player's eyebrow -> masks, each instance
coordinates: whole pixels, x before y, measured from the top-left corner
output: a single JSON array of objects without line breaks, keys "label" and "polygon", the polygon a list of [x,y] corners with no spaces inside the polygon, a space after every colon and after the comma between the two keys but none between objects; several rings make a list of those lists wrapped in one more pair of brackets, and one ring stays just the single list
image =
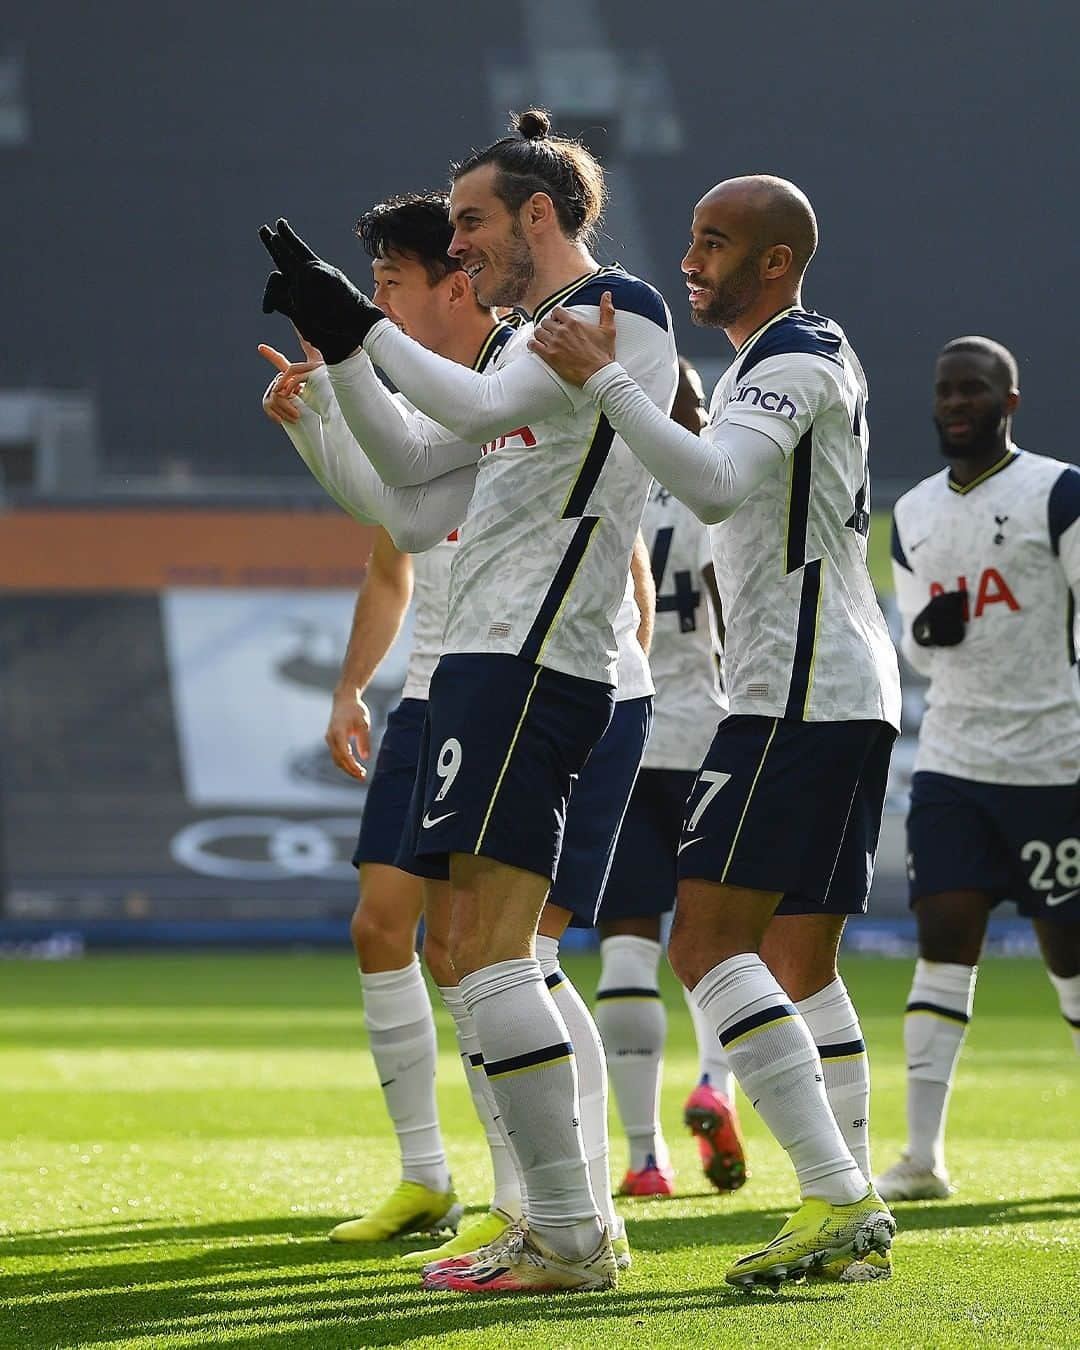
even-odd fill
[{"label": "player's eyebrow", "polygon": [[723,239],[728,242],[732,242],[731,237],[717,227],[709,226],[705,226],[700,229],[699,233],[704,236]]}]

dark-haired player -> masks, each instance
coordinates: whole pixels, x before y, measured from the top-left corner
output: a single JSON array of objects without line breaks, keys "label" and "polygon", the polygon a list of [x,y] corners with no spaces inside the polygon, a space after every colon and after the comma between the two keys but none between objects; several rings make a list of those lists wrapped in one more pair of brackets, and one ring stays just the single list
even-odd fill
[{"label": "dark-haired player", "polygon": [[1080,1049],[1080,685],[1077,678],[1075,604],[1080,585],[1080,470],[1059,460],[1019,450],[1011,440],[1011,420],[1019,403],[1018,363],[1002,345],[981,336],[949,341],[938,356],[934,386],[934,420],[947,466],[901,497],[895,507],[892,553],[905,656],[930,682],[912,785],[908,829],[910,893],[918,924],[919,954],[903,1026],[908,1076],[908,1142],[903,1157],[877,1180],[882,1197],[898,1200],[940,1198],[952,1190],[943,1152],[947,1102],[972,1008],[977,966],[991,908],[1008,897],[1031,919],[1062,1011]]},{"label": "dark-haired player", "polygon": [[[430,870],[413,858],[394,866],[415,775],[430,676],[441,650],[450,572],[458,532],[410,561],[380,529],[371,560],[375,582],[361,596],[328,738],[338,763],[348,772],[360,773],[348,743],[351,735],[364,735],[366,715],[358,695],[404,615],[409,571],[415,571],[417,648],[412,655],[403,703],[391,718],[367,803],[356,857],[365,872],[353,930],[361,963],[396,961],[382,978],[365,978],[365,995],[373,989],[377,1006],[369,1030],[388,1106],[399,1136],[406,1180],[372,1213],[340,1225],[330,1234],[335,1241],[372,1242],[427,1224],[449,1198],[414,1174],[431,1160],[416,1155],[431,1143],[435,1110],[429,1061],[416,1051],[434,1035],[429,1012],[421,1028],[426,993],[413,991],[417,903],[411,871],[426,877]],[[607,1086],[599,1038],[587,1008],[558,965],[558,941],[568,910],[587,925],[595,921],[609,854],[649,725],[652,686],[637,627],[651,623],[652,589],[647,555],[640,539],[631,562],[632,577],[615,623],[619,676],[618,701],[611,723],[583,773],[568,815],[559,872],[541,921],[536,947],[546,979],[574,1037],[580,1076],[581,1123],[592,1183],[621,1267],[630,1263],[624,1226],[612,1207],[607,1154]],[[446,252],[451,236],[445,195],[424,193],[381,203],[359,220],[358,233],[371,257],[377,297],[388,316],[419,342],[480,370],[507,339],[508,327],[475,300],[469,280]],[[425,958],[453,1017],[470,1090],[490,1147],[495,1188],[490,1211],[440,1248],[406,1254],[409,1263],[453,1258],[494,1240],[523,1216],[517,1163],[493,1102],[471,1016],[463,1003],[446,949],[449,899],[445,882],[427,878]],[[309,362],[293,364],[266,346],[260,350],[282,369],[265,396],[268,414],[284,425],[316,477],[335,479],[330,467],[360,453],[340,416],[318,353],[308,347]],[[301,376],[306,380],[302,402],[281,391]],[[365,512],[386,507],[386,489],[380,499],[358,495]],[[348,497],[355,484],[337,481],[341,501],[356,514]],[[475,324],[475,311],[486,317],[485,332]]]},{"label": "dark-haired player", "polygon": [[[625,1195],[673,1195],[674,1175],[660,1120],[660,1087],[666,1035],[666,1014],[658,983],[662,920],[675,903],[677,852],[686,803],[716,724],[727,709],[717,664],[719,607],[707,530],[688,508],[659,483],[653,483],[643,517],[641,530],[650,549],[657,601],[650,656],[656,695],[653,729],[618,842],[600,914],[601,972],[596,998],[596,1018],[603,1040],[620,1119],[629,1145],[629,1165],[619,1190]],[[746,1178],[745,1159],[734,1110],[731,1074],[712,1026],[705,1024],[692,1000],[688,1000],[698,1040],[702,1076],[686,1104],[685,1119],[696,1135],[706,1176],[721,1190],[735,1190]],[[680,379],[671,417],[696,433],[705,421],[703,392],[697,370],[680,358]]]},{"label": "dark-haired player", "polygon": [[[452,576],[443,655],[430,686],[424,781],[418,780],[409,846],[420,859],[448,861],[452,895],[451,953],[501,1114],[513,1136],[526,1184],[528,1231],[518,1230],[472,1265],[426,1275],[431,1287],[516,1290],[609,1287],[617,1278],[610,1237],[598,1215],[581,1138],[573,1042],[534,952],[537,923],[558,861],[571,787],[611,719],[616,677],[614,627],[649,478],[584,396],[529,354],[523,334],[509,341],[490,374],[473,374],[426,351],[386,321],[337,271],[320,262],[283,224],[263,234],[282,270],[270,280],[266,303],[287,312],[324,353],[340,410],[382,478],[392,486],[417,484],[481,458]],[[451,194],[452,254],[461,261],[482,301],[542,313],[562,302],[595,314],[601,288],[615,288],[628,315],[621,354],[666,413],[675,388],[676,362],[669,315],[657,292],[619,269],[599,269],[586,245],[604,199],[602,171],[583,146],[548,135],[546,117],[526,113],[518,131],[458,167]],[[425,416],[402,418],[371,369],[369,354]]]},{"label": "dark-haired player", "polygon": [[735,1262],[725,1277],[734,1284],[774,1283],[808,1272],[849,1280],[888,1276],[894,1220],[870,1184],[866,1137],[868,1077],[862,1031],[835,964],[846,915],[865,910],[900,703],[897,659],[865,565],[869,498],[865,377],[840,327],[801,306],[801,282],[818,240],[814,212],[802,191],[780,178],[753,176],[720,182],[697,203],[683,264],[694,321],[724,329],[737,352],[717,386],[700,439],[660,415],[613,353],[618,298],[603,303],[599,328],[558,310],[535,334],[533,347],[570,380],[583,386],[637,456],[711,528],[713,555],[725,622],[725,670],[730,706],[697,777],[680,842],[678,904],[668,953],[674,968],[716,1029],[738,1081],[794,1164],[804,1203],[769,1245]]}]

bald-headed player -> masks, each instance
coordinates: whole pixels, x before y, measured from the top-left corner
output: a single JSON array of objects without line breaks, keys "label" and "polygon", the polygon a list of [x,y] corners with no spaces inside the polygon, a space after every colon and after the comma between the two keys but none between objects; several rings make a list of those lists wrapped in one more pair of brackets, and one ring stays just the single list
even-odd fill
[{"label": "bald-headed player", "polygon": [[802,308],[800,283],[817,244],[817,222],[805,194],[783,179],[755,175],[721,182],[697,202],[684,268],[695,322],[724,329],[737,352],[713,394],[708,423],[699,439],[662,416],[612,355],[617,318],[610,302],[602,303],[599,327],[556,310],[534,335],[533,346],[569,382],[581,384],[637,457],[708,525],[726,629],[724,657],[731,714],[721,722],[691,795],[680,847],[678,902],[669,953],[673,967],[712,1022],[740,1084],[794,1164],[804,1203],[768,1246],[737,1261],[726,1276],[734,1284],[775,1283],[807,1272],[850,1281],[888,1276],[894,1220],[870,1184],[866,1142],[868,1077],[862,1031],[835,964],[846,915],[864,911],[876,850],[890,754],[901,712],[897,659],[865,564],[869,506],[866,381],[856,356],[838,324]]},{"label": "bald-headed player", "polygon": [[930,682],[912,785],[908,830],[910,894],[918,925],[919,954],[904,1021],[909,1136],[905,1154],[879,1180],[881,1195],[895,1200],[945,1197],[952,1189],[944,1155],[946,1107],[974,998],[977,966],[991,908],[1009,897],[1032,922],[1064,1017],[1080,1050],[1080,711],[1075,604],[1080,592],[1080,470],[1059,460],[1020,450],[1011,440],[1011,421],[1019,403],[1018,366],[1011,352],[988,338],[958,337],[941,349],[934,374],[934,420],[946,466],[901,497],[895,507],[891,554],[906,657]]}]

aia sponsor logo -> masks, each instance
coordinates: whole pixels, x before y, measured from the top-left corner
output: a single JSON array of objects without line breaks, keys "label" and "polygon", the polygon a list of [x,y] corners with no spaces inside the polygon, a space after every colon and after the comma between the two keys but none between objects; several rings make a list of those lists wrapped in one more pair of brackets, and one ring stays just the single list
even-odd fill
[{"label": "aia sponsor logo", "polygon": [[519,440],[527,448],[534,448],[537,442],[534,435],[528,426],[524,426],[482,445],[481,453],[483,457],[501,450],[505,448],[510,441]]},{"label": "aia sponsor logo", "polygon": [[[1022,608],[1001,573],[995,568],[989,566],[980,575],[975,593],[974,606],[971,601],[966,577],[959,576],[953,589],[965,594],[964,621],[980,617],[991,605],[1004,604],[1011,611],[1017,612]],[[936,581],[930,584],[931,599],[946,592],[947,587]]]}]

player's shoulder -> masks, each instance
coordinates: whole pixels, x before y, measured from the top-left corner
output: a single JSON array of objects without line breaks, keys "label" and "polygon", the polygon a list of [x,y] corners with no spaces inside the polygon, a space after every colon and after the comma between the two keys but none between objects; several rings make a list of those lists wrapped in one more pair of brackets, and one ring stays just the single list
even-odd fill
[{"label": "player's shoulder", "polygon": [[929,504],[935,500],[947,498],[949,494],[948,479],[949,470],[947,466],[921,480],[899,496],[894,505],[894,516],[902,524],[910,515],[923,512]]},{"label": "player's shoulder", "polygon": [[756,336],[752,336],[736,358],[736,384],[757,366],[769,359],[791,356],[812,356],[842,371],[844,365],[843,348],[846,340],[843,332],[835,322],[827,317],[810,311],[794,309],[769,324]]},{"label": "player's shoulder", "polygon": [[599,307],[601,298],[605,292],[610,292],[616,315],[631,313],[644,317],[666,332],[670,330],[670,316],[663,296],[649,283],[629,273],[619,265],[600,268],[600,270],[574,283],[539,306],[534,319],[536,323],[559,304],[565,307],[587,306]]},{"label": "player's shoulder", "polygon": [[1080,469],[1076,465],[1049,457],[1025,452],[1024,458],[1038,462],[1037,472],[1046,495],[1047,524],[1052,548],[1056,554],[1062,534],[1080,518]]}]

